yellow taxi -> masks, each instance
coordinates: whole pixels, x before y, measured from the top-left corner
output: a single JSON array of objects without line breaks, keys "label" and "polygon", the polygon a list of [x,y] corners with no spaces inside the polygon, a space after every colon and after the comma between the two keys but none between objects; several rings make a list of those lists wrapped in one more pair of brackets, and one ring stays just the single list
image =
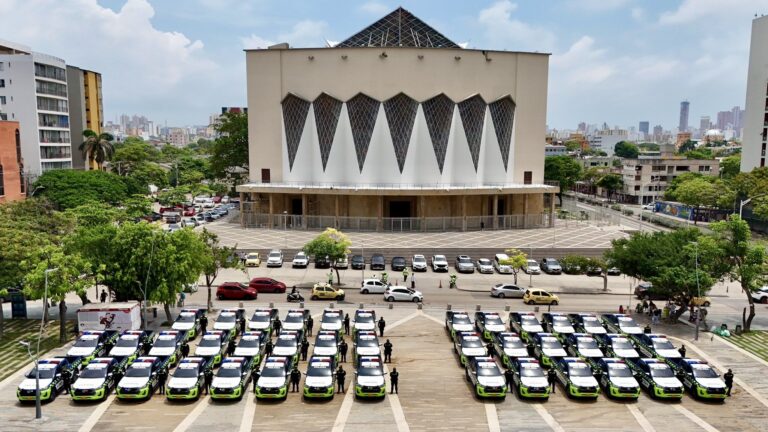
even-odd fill
[{"label": "yellow taxi", "polygon": [[345,296],[343,289],[337,288],[327,283],[318,283],[313,286],[311,297],[312,300],[328,299],[335,300],[344,300]]},{"label": "yellow taxi", "polygon": [[259,267],[261,262],[260,255],[258,252],[253,252],[246,254],[245,259],[245,263],[244,263],[246,267]]},{"label": "yellow taxi", "polygon": [[691,305],[696,306],[709,307],[711,304],[711,299],[707,296],[703,296],[701,297],[693,297],[690,302]]},{"label": "yellow taxi", "polygon": [[538,304],[559,305],[559,297],[546,291],[538,289],[530,290],[530,289],[525,292],[523,299],[524,304]]}]

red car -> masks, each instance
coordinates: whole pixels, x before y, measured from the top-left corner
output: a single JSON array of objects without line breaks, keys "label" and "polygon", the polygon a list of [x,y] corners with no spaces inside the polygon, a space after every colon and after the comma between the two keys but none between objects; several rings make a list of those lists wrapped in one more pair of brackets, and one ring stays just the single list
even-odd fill
[{"label": "red car", "polygon": [[255,289],[258,292],[286,293],[286,285],[282,282],[270,278],[262,277],[257,278],[253,278],[249,284],[249,288]]},{"label": "red car", "polygon": [[216,297],[220,300],[252,300],[256,299],[258,295],[258,291],[252,287],[238,282],[226,282],[217,287]]},{"label": "red car", "polygon": [[195,211],[194,207],[186,207],[183,212],[183,216],[189,217],[190,216],[195,216]]}]

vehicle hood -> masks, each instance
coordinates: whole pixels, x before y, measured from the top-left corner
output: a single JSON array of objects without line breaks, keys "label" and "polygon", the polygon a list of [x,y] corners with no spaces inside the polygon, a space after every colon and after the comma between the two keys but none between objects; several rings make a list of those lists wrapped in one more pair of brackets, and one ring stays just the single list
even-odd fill
[{"label": "vehicle hood", "polygon": [[381,352],[380,347],[357,347],[355,352],[359,355],[368,356],[375,356],[380,354]]},{"label": "vehicle hood", "polygon": [[548,349],[542,349],[542,351],[546,356],[551,357],[567,357],[568,355],[565,350],[561,348],[559,349],[550,349],[546,348]]},{"label": "vehicle hood", "polygon": [[168,387],[171,388],[186,389],[191,388],[197,385],[198,379],[196,378],[186,378],[170,377],[168,383]]},{"label": "vehicle hood", "polygon": [[333,347],[319,347],[315,346],[313,350],[313,355],[326,356],[335,356],[338,352],[337,348]]},{"label": "vehicle hood", "polygon": [[481,356],[486,355],[486,351],[485,348],[461,348],[462,355],[463,354],[467,356]]},{"label": "vehicle hood", "polygon": [[659,377],[657,378],[653,378],[653,381],[657,384],[664,387],[682,387],[682,384],[677,378],[673,377]]},{"label": "vehicle hood", "polygon": [[110,350],[109,355],[109,356],[114,357],[120,357],[127,356],[133,354],[136,350],[136,348],[128,347],[115,347]]},{"label": "vehicle hood", "polygon": [[272,257],[271,257],[267,259],[268,264],[269,263],[278,263],[282,260],[280,258]]},{"label": "vehicle hood", "polygon": [[484,264],[482,264],[478,266],[479,270],[484,271],[492,271],[493,269],[492,265],[488,264],[482,265]]},{"label": "vehicle hood", "polygon": [[637,381],[634,377],[611,377],[610,379],[611,383],[617,386],[622,387],[638,387],[639,385]]},{"label": "vehicle hood", "polygon": [[597,387],[598,384],[596,380],[593,376],[588,376],[584,377],[580,376],[578,377],[570,377],[571,382],[577,386],[582,387]]},{"label": "vehicle hood", "polygon": [[527,348],[508,348],[503,350],[506,355],[512,357],[527,357],[529,354]]},{"label": "vehicle hood", "polygon": [[679,352],[675,349],[658,349],[660,350],[656,350],[657,354],[662,357],[667,358],[681,358],[681,356]]},{"label": "vehicle hood", "polygon": [[293,263],[306,263],[309,261],[305,258],[294,258],[293,261]]},{"label": "vehicle hood", "polygon": [[639,358],[639,355],[636,350],[632,349],[614,349],[614,353],[615,352],[617,357],[624,358]]},{"label": "vehicle hood", "polygon": [[538,333],[543,333],[544,331],[541,325],[521,325],[522,329],[527,332]]},{"label": "vehicle hood", "polygon": [[173,326],[172,324],[172,329],[175,330],[189,330],[193,328],[194,327],[194,323],[188,322],[174,322]]},{"label": "vehicle hood", "polygon": [[237,377],[214,377],[212,381],[212,386],[216,388],[235,388],[240,385],[241,379]]},{"label": "vehicle hood", "polygon": [[305,386],[314,387],[327,387],[332,385],[332,377],[328,376],[326,377],[310,376],[305,377]]},{"label": "vehicle hood", "polygon": [[589,348],[591,349],[582,349],[578,350],[579,354],[584,357],[591,358],[600,358],[604,357],[604,355],[601,350],[593,348]]},{"label": "vehicle hood", "polygon": [[[19,384],[19,389],[26,390],[36,390],[35,379],[25,379]],[[53,379],[39,379],[39,385],[40,389],[44,389],[51,385]]]},{"label": "vehicle hood", "polygon": [[548,269],[551,270],[562,270],[562,267],[559,265],[554,264],[552,265],[548,265]]},{"label": "vehicle hood", "polygon": [[320,325],[320,329],[323,330],[340,330],[342,326],[341,322],[336,322],[332,323],[321,323]]},{"label": "vehicle hood", "polygon": [[219,353],[221,349],[220,347],[204,347],[198,346],[195,350],[195,356],[202,356],[204,357],[211,356],[215,355]]},{"label": "vehicle hood", "polygon": [[100,388],[104,384],[105,380],[104,378],[79,378],[72,384],[72,388],[82,390],[90,390]]},{"label": "vehicle hood", "polygon": [[281,347],[275,346],[273,349],[273,354],[277,356],[291,356],[295,355],[297,351],[297,347]]},{"label": "vehicle hood", "polygon": [[380,386],[384,385],[384,376],[357,376],[357,384],[364,386]]},{"label": "vehicle hood", "polygon": [[604,327],[600,326],[595,326],[593,327],[585,327],[584,329],[587,333],[596,334],[607,334],[607,330]]},{"label": "vehicle hood", "polygon": [[360,330],[373,330],[375,327],[374,323],[370,322],[372,323],[356,323],[354,324],[354,328]]},{"label": "vehicle hood", "polygon": [[252,330],[259,330],[266,329],[268,328],[270,324],[269,322],[255,321],[249,321],[248,324],[248,328]]},{"label": "vehicle hood", "polygon": [[571,334],[575,332],[572,326],[568,325],[564,326],[558,326],[557,325],[553,326],[554,333],[567,334]]},{"label": "vehicle hood", "polygon": [[485,324],[485,329],[491,332],[501,332],[506,330],[505,326],[501,324]]},{"label": "vehicle hood", "polygon": [[237,323],[235,322],[215,322],[213,326],[214,331],[215,330],[230,330],[234,328]]},{"label": "vehicle hood", "polygon": [[149,377],[123,377],[119,383],[119,387],[124,388],[141,388],[147,385],[149,381]]},{"label": "vehicle hood", "polygon": [[258,355],[260,350],[256,348],[236,347],[235,350],[234,355],[237,356],[243,356],[250,357]]},{"label": "vehicle hood", "polygon": [[478,377],[478,381],[480,385],[487,386],[506,386],[506,381],[504,376],[497,376],[493,377]]},{"label": "vehicle hood", "polygon": [[257,387],[269,388],[282,387],[286,382],[286,377],[260,377],[257,383]]},{"label": "vehicle hood", "polygon": [[424,262],[413,262],[412,265],[415,268],[426,268],[427,266],[428,265]]},{"label": "vehicle hood", "polygon": [[67,352],[67,356],[87,356],[93,353],[96,349],[95,347],[71,347]]},{"label": "vehicle hood", "polygon": [[151,356],[166,357],[170,356],[175,352],[175,348],[173,347],[152,347],[147,355]]},{"label": "vehicle hood", "polygon": [[303,329],[303,323],[286,322],[288,323],[282,323],[282,329],[287,330],[298,330]]},{"label": "vehicle hood", "polygon": [[472,324],[465,324],[461,323],[463,324],[452,324],[452,326],[453,330],[458,331],[470,331],[474,330]]},{"label": "vehicle hood", "polygon": [[624,326],[620,325],[619,327],[621,331],[627,334],[641,334],[643,333],[643,329],[639,327],[635,326]]},{"label": "vehicle hood", "polygon": [[521,377],[522,384],[528,387],[548,387],[549,383],[546,377]]},{"label": "vehicle hood", "polygon": [[707,388],[716,389],[725,388],[724,382],[719,378],[696,378],[696,381],[702,386]]}]

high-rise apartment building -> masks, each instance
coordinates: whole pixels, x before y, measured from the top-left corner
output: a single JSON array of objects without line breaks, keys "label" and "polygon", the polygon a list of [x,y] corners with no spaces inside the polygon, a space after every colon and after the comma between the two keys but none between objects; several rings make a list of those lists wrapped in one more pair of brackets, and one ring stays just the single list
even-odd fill
[{"label": "high-rise apartment building", "polygon": [[649,121],[640,121],[639,124],[639,128],[638,128],[640,133],[645,134],[646,137],[649,133],[649,125],[650,127]]},{"label": "high-rise apartment building", "polygon": [[33,177],[51,169],[71,168],[72,164],[70,123],[65,60],[48,55],[34,52],[29,47],[0,40],[0,101],[4,102],[0,119],[18,121],[23,132],[21,136],[21,154],[24,161],[24,169]]},{"label": "high-rise apartment building", "polygon": [[679,132],[686,132],[688,129],[689,111],[690,103],[687,101],[682,101],[680,105],[680,111],[679,124],[678,128]]},{"label": "high-rise apartment building", "polygon": [[70,119],[70,129],[72,138],[71,151],[73,158],[73,168],[80,169],[94,169],[86,164],[87,155],[79,150],[80,144],[84,141],[83,131],[89,129],[99,134],[104,129],[102,95],[101,74],[71,66],[67,66],[67,77]]},{"label": "high-rise apartment building", "polygon": [[653,129],[653,139],[656,141],[660,140],[663,134],[663,127],[660,125],[655,125]]},{"label": "high-rise apartment building", "polygon": [[733,116],[733,111],[721,111],[717,113],[717,121],[716,125],[717,129],[724,130],[730,127],[735,127]]},{"label": "high-rise apartment building", "polygon": [[745,113],[743,117],[742,152],[741,167],[742,171],[750,171],[754,168],[765,166],[766,160],[766,146],[768,142],[768,15],[753,19],[748,72]]},{"label": "high-rise apartment building", "polygon": [[703,116],[700,118],[700,122],[699,129],[702,135],[708,130],[711,129],[712,124],[709,116]]}]

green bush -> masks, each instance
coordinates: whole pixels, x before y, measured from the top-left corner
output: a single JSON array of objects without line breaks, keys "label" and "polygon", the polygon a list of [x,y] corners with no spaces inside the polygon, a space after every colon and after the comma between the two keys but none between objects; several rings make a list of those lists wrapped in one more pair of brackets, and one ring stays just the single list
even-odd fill
[{"label": "green bush", "polygon": [[63,210],[80,206],[90,202],[113,204],[118,204],[135,192],[136,186],[135,182],[115,174],[97,170],[85,171],[66,169],[48,171],[42,174],[32,186],[33,190],[39,187],[41,188],[37,196],[45,196],[58,208]]},{"label": "green bush", "polygon": [[618,204],[614,204],[609,207],[613,210],[620,211],[622,210],[622,206]]},{"label": "green bush", "polygon": [[560,262],[563,272],[567,274],[581,274],[585,272],[589,265],[589,259],[586,257],[578,255],[569,255],[562,258]]},{"label": "green bush", "polygon": [[634,214],[633,210],[629,209],[626,209],[622,210],[622,212],[624,215],[631,216]]}]

